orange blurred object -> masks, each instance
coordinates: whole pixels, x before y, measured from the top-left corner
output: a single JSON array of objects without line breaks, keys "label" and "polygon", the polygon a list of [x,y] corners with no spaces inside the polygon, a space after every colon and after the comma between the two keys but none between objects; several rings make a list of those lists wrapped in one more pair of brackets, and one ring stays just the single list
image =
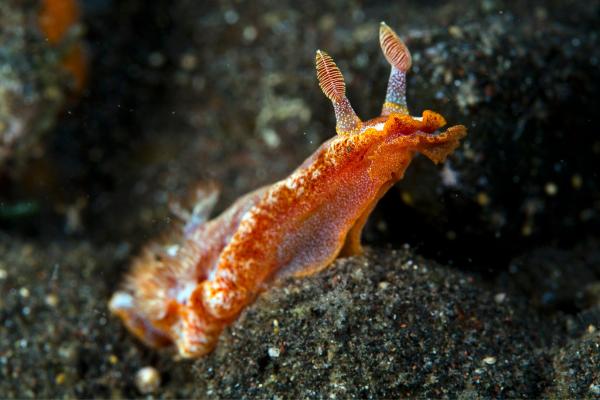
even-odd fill
[{"label": "orange blurred object", "polygon": [[[77,0],[42,0],[40,10],[38,17],[38,26],[50,45],[57,47],[63,44],[68,37],[69,32],[75,28],[79,23],[80,17],[80,10]],[[84,48],[82,43],[77,39],[73,44],[69,44],[62,62],[62,67],[73,77],[73,90],[78,93],[82,91],[86,83],[88,66]]]},{"label": "orange blurred object", "polygon": [[40,28],[48,40],[50,44],[55,45],[59,44],[71,28],[78,23],[80,14],[78,5],[76,0],[42,0],[42,4],[39,16],[39,24]]}]

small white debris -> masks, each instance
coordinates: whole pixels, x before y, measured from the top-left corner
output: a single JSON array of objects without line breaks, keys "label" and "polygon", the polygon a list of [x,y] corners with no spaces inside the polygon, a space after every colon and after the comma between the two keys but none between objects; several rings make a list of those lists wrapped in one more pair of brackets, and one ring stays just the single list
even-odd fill
[{"label": "small white debris", "polygon": [[269,347],[268,352],[269,357],[274,358],[278,358],[280,355],[280,349],[276,347]]},{"label": "small white debris", "polygon": [[281,143],[281,140],[279,136],[273,129],[268,128],[261,130],[261,135],[266,145],[272,149],[278,148]]},{"label": "small white debris", "polygon": [[58,305],[59,299],[57,295],[53,293],[49,294],[45,297],[45,302],[48,306],[52,307],[56,307]]},{"label": "small white debris", "polygon": [[247,25],[243,30],[243,34],[242,32],[243,39],[247,42],[252,42],[256,39],[258,34],[257,30],[254,26],[250,25]]},{"label": "small white debris", "polygon": [[441,171],[441,176],[443,185],[449,187],[455,187],[459,185],[458,173],[451,166],[450,162],[446,162],[443,167]]},{"label": "small white debris", "polygon": [[504,302],[505,301],[507,297],[506,293],[500,292],[502,293],[497,293],[494,297],[495,302],[499,304]]},{"label": "small white debris", "polygon": [[149,367],[144,367],[137,371],[135,378],[135,384],[140,393],[144,394],[148,394],[153,392],[157,390],[160,386],[161,382],[161,378],[159,372],[153,367],[147,366]]},{"label": "small white debris", "polygon": [[545,186],[545,191],[548,196],[554,196],[557,194],[558,190],[558,186],[553,182],[548,182]]},{"label": "small white debris", "polygon": [[493,365],[495,364],[497,360],[496,357],[492,356],[488,356],[483,359],[483,362],[488,365]]}]

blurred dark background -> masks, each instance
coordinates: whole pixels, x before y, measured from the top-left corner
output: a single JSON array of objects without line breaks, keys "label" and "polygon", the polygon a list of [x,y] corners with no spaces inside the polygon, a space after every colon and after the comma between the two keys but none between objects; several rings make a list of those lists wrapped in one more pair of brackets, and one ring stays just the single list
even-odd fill
[{"label": "blurred dark background", "polygon": [[[0,397],[135,397],[144,391],[135,382],[136,371],[151,365],[163,380],[156,396],[180,398],[214,395],[230,398],[236,393],[272,386],[289,397],[289,389],[319,392],[327,379],[331,390],[353,389],[364,395],[385,392],[388,377],[405,397],[478,396],[596,398],[600,390],[597,373],[600,296],[600,205],[598,109],[600,3],[596,1],[328,1],[278,1],[0,0],[0,292]],[[140,247],[169,227],[168,199],[185,197],[190,185],[215,180],[222,189],[219,212],[245,192],[285,177],[334,132],[334,110],[318,88],[314,70],[314,51],[320,48],[332,55],[345,75],[349,99],[364,120],[379,114],[390,70],[378,46],[378,25],[383,20],[398,32],[412,52],[413,66],[408,78],[408,104],[414,116],[429,108],[444,115],[449,124],[466,124],[470,135],[442,167],[417,156],[402,181],[381,200],[365,231],[365,241],[372,249],[367,258],[343,260],[325,274],[289,284],[308,287],[308,300],[284,294],[274,308],[250,308],[253,316],[236,324],[216,355],[193,363],[173,360],[173,353],[150,350],[133,339],[105,306]],[[271,358],[264,336],[301,350]],[[329,349],[315,356],[307,350],[307,338],[342,350],[329,361]],[[290,376],[309,376],[316,365],[331,364],[305,383],[287,381]],[[274,333],[273,316],[287,320],[288,337]],[[310,315],[298,318],[293,310],[304,307]],[[353,344],[368,355],[354,359]],[[375,383],[358,387],[357,382],[373,378]]]},{"label": "blurred dark background", "polygon": [[[555,1],[516,5],[512,2],[368,2],[306,1],[300,7],[283,2],[259,1],[250,6],[235,1],[199,2],[89,0],[80,3],[79,38],[83,43],[88,64],[87,83],[78,95],[65,96],[52,122],[36,142],[36,151],[21,152],[4,165],[0,191],[2,229],[11,235],[52,240],[75,237],[96,242],[125,241],[137,247],[169,223],[168,196],[182,196],[193,182],[215,180],[222,188],[221,210],[238,196],[258,186],[282,178],[334,132],[333,112],[317,86],[313,68],[314,49],[326,49],[336,60],[345,74],[350,100],[364,119],[379,113],[389,72],[377,41],[378,22],[384,20],[405,39],[415,59],[409,79],[409,105],[414,115],[428,108],[442,113],[450,124],[464,123],[470,131],[465,143],[442,168],[417,158],[404,180],[381,201],[366,231],[366,242],[375,246],[396,246],[409,242],[427,256],[475,269],[504,269],[509,259],[540,243],[567,248],[598,234],[600,201],[597,164],[600,144],[593,125],[598,108],[598,2]],[[32,27],[29,44],[40,38]]]}]

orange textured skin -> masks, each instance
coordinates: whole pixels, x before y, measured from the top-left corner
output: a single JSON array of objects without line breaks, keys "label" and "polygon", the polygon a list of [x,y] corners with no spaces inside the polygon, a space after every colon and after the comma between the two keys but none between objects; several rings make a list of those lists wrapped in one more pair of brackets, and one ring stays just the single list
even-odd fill
[{"label": "orange textured skin", "polygon": [[[352,118],[353,124],[341,126],[337,135],[327,141],[286,179],[259,189],[239,199],[228,209],[213,220],[204,221],[214,201],[199,202],[196,210],[200,217],[188,223],[165,240],[148,245],[134,263],[123,289],[114,294],[109,305],[111,311],[122,319],[127,328],[145,343],[155,348],[174,343],[183,357],[194,357],[204,355],[213,349],[222,330],[276,278],[292,275],[301,276],[315,273],[327,267],[339,255],[361,254],[360,236],[365,222],[378,201],[403,175],[416,153],[423,154],[435,163],[442,162],[457,146],[466,133],[464,125],[453,126],[439,134],[438,129],[445,125],[444,117],[432,111],[424,111],[420,119],[397,112],[362,122],[354,114],[343,92],[343,77],[327,53],[317,51],[317,71],[325,65],[336,84],[334,96],[329,96],[333,103],[346,102],[339,119]],[[325,80],[324,91],[327,95],[331,83]]]},{"label": "orange textured skin", "polygon": [[[454,126],[439,135],[431,134],[445,122],[439,114],[426,110],[421,121],[397,113],[367,121],[361,133],[334,137],[325,143],[288,178],[244,196],[218,217],[173,240],[177,249],[176,254],[169,253],[169,243],[149,245],[135,263],[124,290],[131,295],[131,303],[124,307],[111,304],[111,308],[132,332],[148,345],[158,347],[175,342],[182,356],[200,356],[212,350],[222,329],[276,277],[292,274],[298,276],[315,273],[326,267],[343,251],[344,255],[361,254],[360,234],[370,212],[384,193],[401,178],[416,152],[421,152],[437,163],[443,161],[458,145],[467,130],[462,126]],[[190,294],[182,298],[181,292]]]}]

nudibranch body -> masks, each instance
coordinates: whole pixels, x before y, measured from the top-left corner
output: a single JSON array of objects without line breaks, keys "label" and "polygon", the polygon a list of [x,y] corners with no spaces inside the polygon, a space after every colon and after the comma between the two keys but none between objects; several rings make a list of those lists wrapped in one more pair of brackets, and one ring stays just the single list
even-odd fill
[{"label": "nudibranch body", "polygon": [[120,317],[128,328],[145,343],[154,347],[175,344],[183,357],[201,356],[212,350],[221,331],[275,278],[290,275],[301,276],[317,272],[328,266],[339,255],[355,255],[361,253],[360,237],[364,224],[377,202],[392,185],[400,180],[415,154],[422,153],[436,163],[443,161],[457,146],[466,133],[465,126],[454,126],[441,133],[436,131],[446,123],[442,116],[427,110],[418,118],[409,116],[405,96],[405,75],[411,64],[410,52],[388,25],[381,23],[380,40],[384,54],[392,67],[387,93],[381,116],[363,122],[357,116],[346,97],[343,76],[331,58],[325,52],[317,51],[316,58],[317,77],[323,91],[333,104],[337,122],[337,135],[326,142],[286,179],[259,189],[239,199],[228,209],[213,220],[206,220],[216,200],[215,191],[199,191],[200,200],[183,227],[168,242],[150,244],[136,260],[122,290],[115,293],[110,302],[110,310]]}]

